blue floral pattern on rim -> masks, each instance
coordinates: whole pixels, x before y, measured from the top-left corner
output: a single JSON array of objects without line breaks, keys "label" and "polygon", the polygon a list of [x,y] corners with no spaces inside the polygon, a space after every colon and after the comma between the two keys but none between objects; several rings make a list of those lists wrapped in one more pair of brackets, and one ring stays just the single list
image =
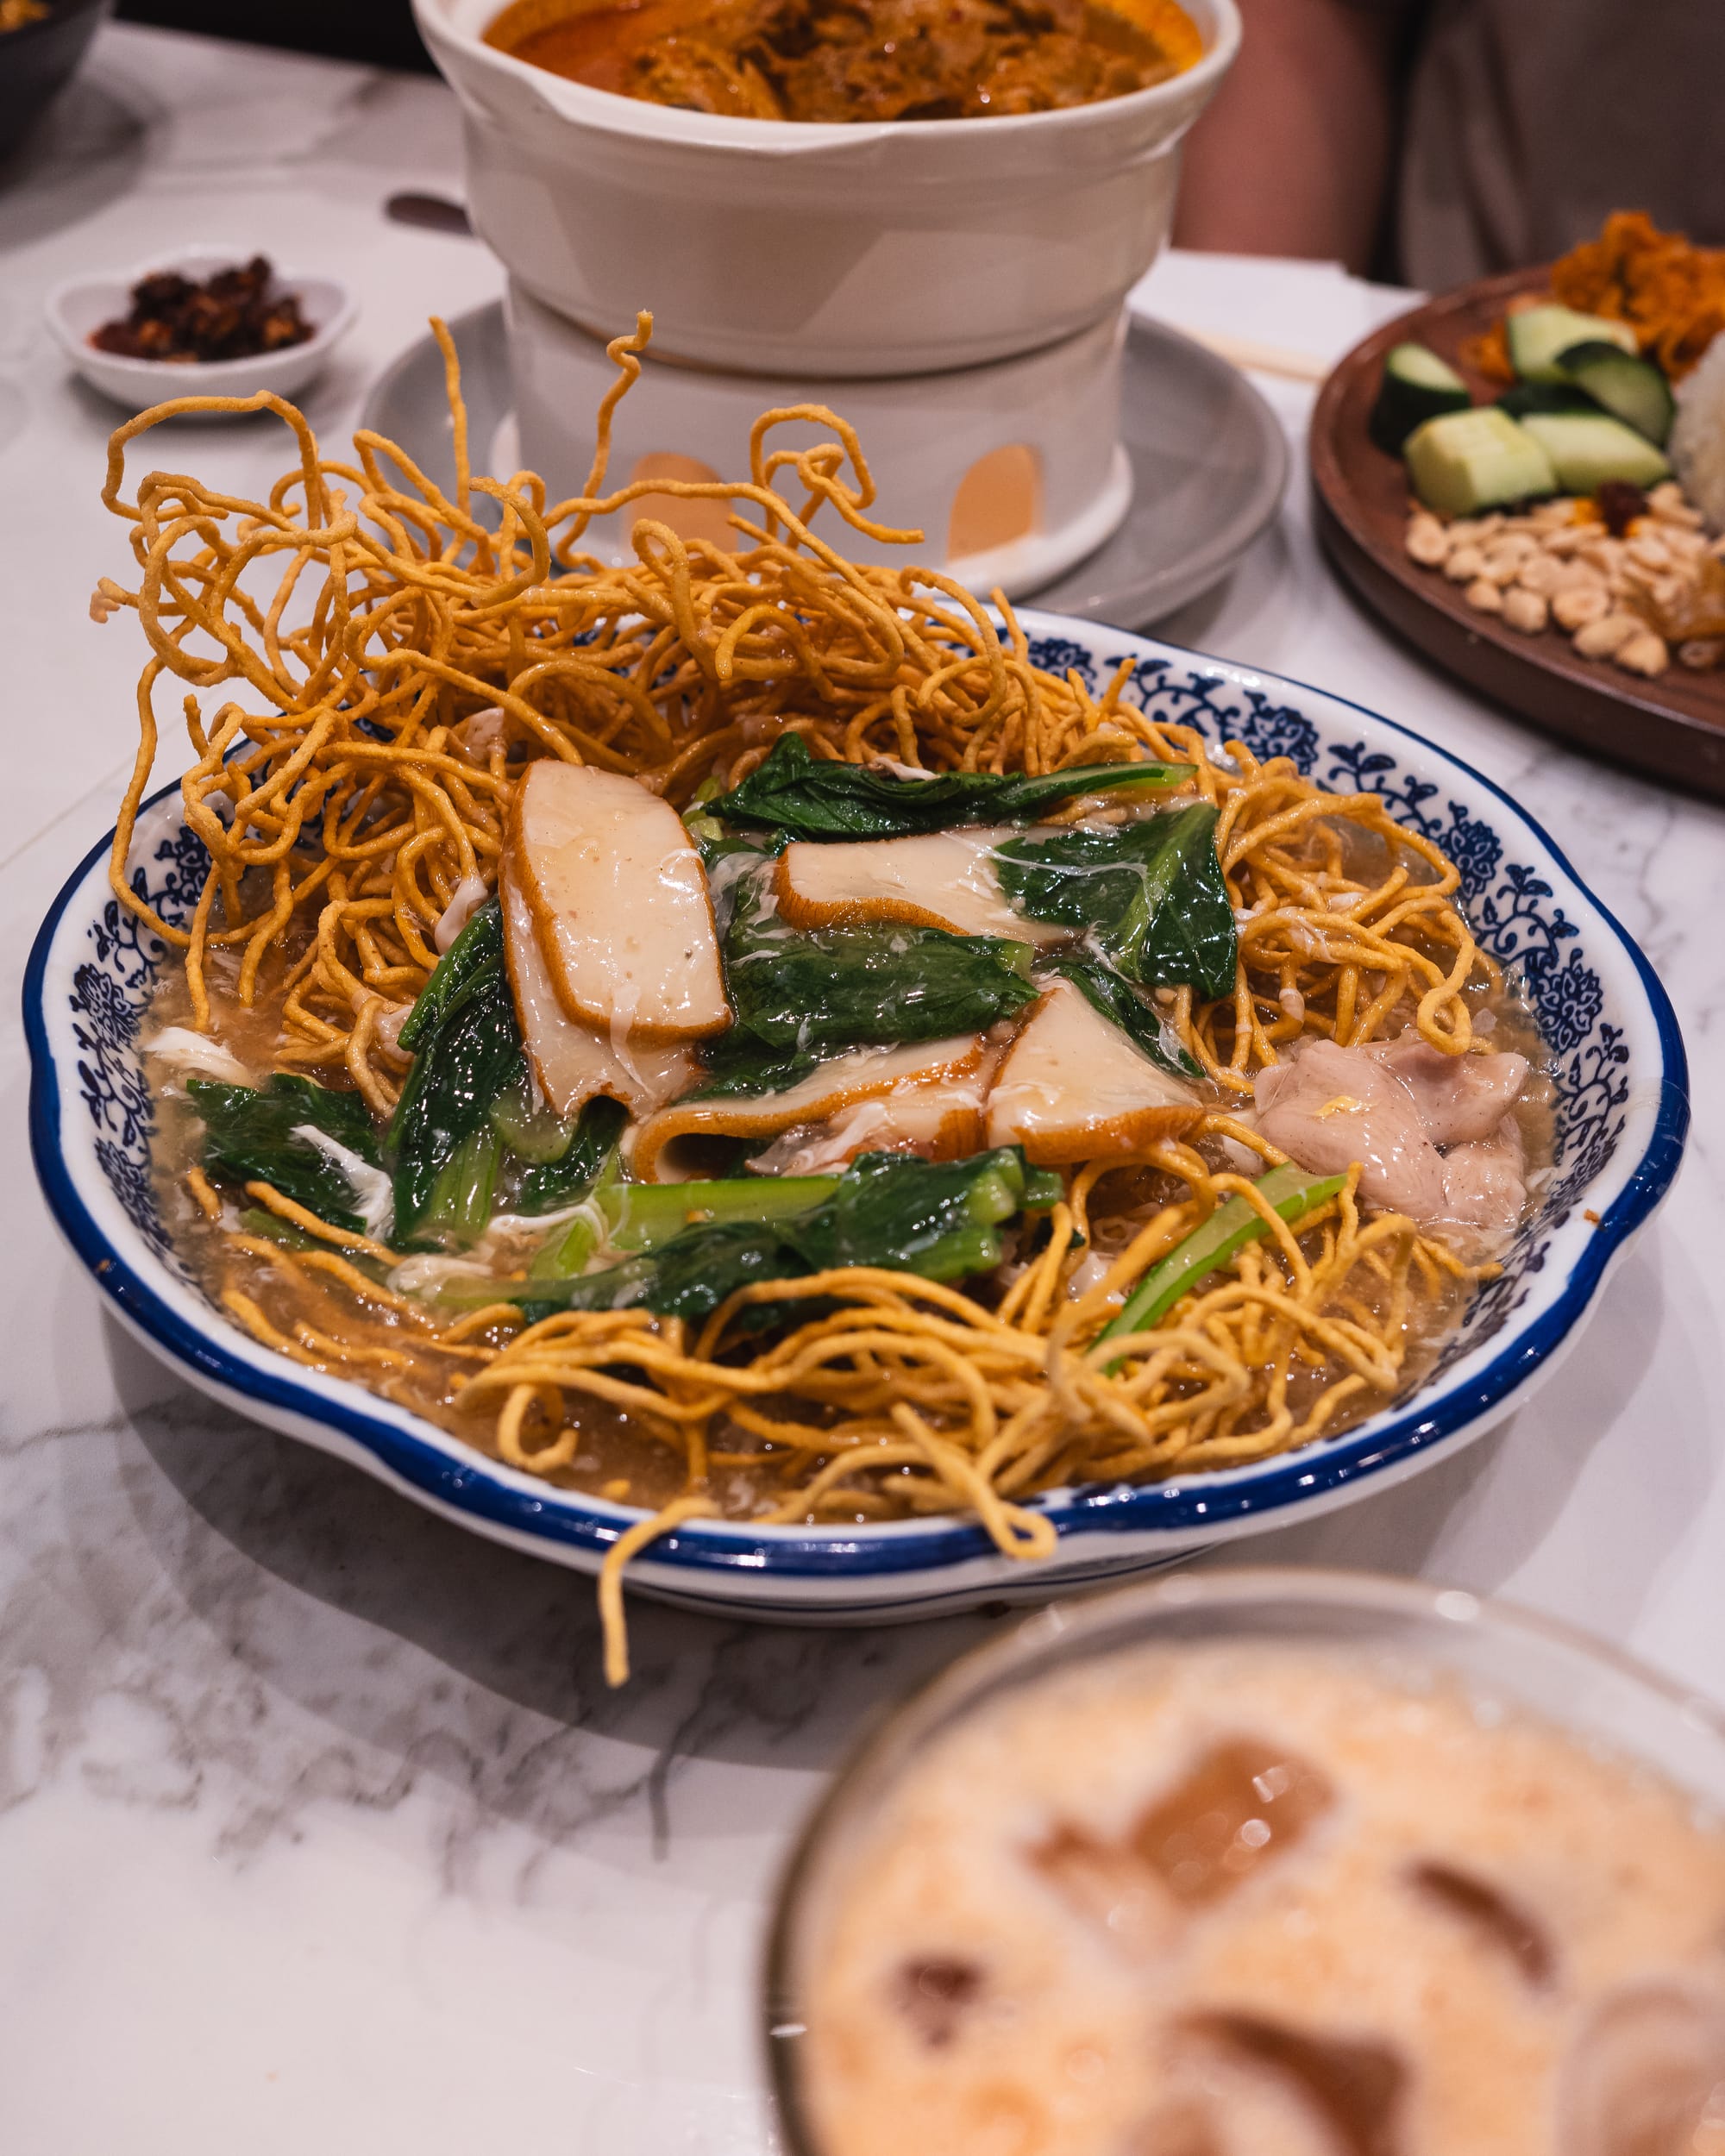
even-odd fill
[{"label": "blue floral pattern on rim", "polygon": [[[1047,1500],[1070,1557],[1053,1576],[1074,1580],[1121,1568],[1095,1534],[1212,1532],[1251,1514],[1269,1522],[1460,1431],[1523,1382],[1585,1308],[1612,1254],[1669,1187],[1688,1123],[1682,1045],[1667,1001],[1623,932],[1582,894],[1588,929],[1571,918],[1548,876],[1567,868],[1507,797],[1402,730],[1330,699],[1177,651],[1044,617],[1053,634],[1040,635],[1029,617],[1036,662],[1076,672],[1095,693],[1126,665],[1125,695],[1164,718],[1193,725],[1217,746],[1238,739],[1258,756],[1283,755],[1337,790],[1370,789],[1459,862],[1469,911],[1484,948],[1519,975],[1554,1054],[1559,1159],[1502,1276],[1474,1300],[1465,1327],[1411,1410],[1389,1408],[1359,1431],[1250,1470],[1172,1484],[1057,1493]],[[324,1422],[398,1482],[484,1521],[594,1562],[630,1517],[514,1476],[348,1386],[308,1391],[305,1374],[267,1357],[267,1372],[224,1346],[225,1318],[201,1329],[175,1311],[92,1216],[70,1165],[81,1150],[150,1255],[189,1288],[163,1225],[151,1175],[152,1111],[139,1056],[140,1021],[167,953],[115,900],[84,898],[101,874],[92,855],[50,913],[33,954],[24,996],[34,1067],[32,1131],[37,1165],[55,1213],[81,1255],[142,1328],[181,1363],[249,1397],[267,1419]],[[695,1525],[656,1545],[648,1566],[710,1608],[735,1598],[696,1590],[695,1579],[776,1572],[788,1581],[857,1581],[841,1598],[848,1609],[892,1609],[912,1576],[932,1578],[990,1555],[980,1528],[958,1521],[921,1523],[911,1540],[783,1530],[770,1542],[744,1529]],[[147,807],[132,882],[172,924],[188,919],[207,856],[162,795]],[[1541,1288],[1554,1236],[1607,1169],[1614,1189],[1603,1228],[1578,1256],[1571,1236],[1557,1282]],[[1637,1102],[1653,1056],[1659,1106],[1651,1119],[1642,1105],[1630,1170],[1616,1161],[1630,1118],[1630,1037],[1641,1042]],[[1446,1392],[1441,1375],[1514,1320],[1512,1343],[1479,1356]],[[1455,774],[1446,785],[1421,775],[1421,765]],[[80,1111],[88,1122],[81,1138],[65,1122]]]},{"label": "blue floral pattern on rim", "polygon": [[[163,1220],[151,1173],[151,1144],[155,1126],[154,1107],[138,1050],[141,1016],[159,977],[166,950],[161,938],[111,896],[88,932],[92,956],[75,969],[71,1004],[81,1096],[97,1128],[96,1155],[126,1215],[154,1253],[189,1282],[194,1277],[179,1257]],[[208,850],[197,835],[182,824],[179,832],[157,843],[147,864],[134,866],[130,887],[169,926],[183,927],[191,918],[209,865]]]}]

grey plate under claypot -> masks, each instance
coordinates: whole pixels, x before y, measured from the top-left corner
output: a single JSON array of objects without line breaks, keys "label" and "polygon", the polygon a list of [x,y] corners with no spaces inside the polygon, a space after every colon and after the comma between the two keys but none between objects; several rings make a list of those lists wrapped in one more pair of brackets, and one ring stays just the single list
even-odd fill
[{"label": "grey plate under claypot", "polygon": [[[1033,594],[1036,606],[1076,617],[1136,628],[1160,621],[1221,580],[1275,517],[1288,480],[1289,453],[1283,430],[1265,401],[1238,371],[1189,339],[1160,324],[1133,321],[1125,348],[1121,398],[1122,438],[1135,482],[1131,509],[1117,532],[1091,555]],[[441,354],[430,335],[409,346],[375,383],[366,402],[361,423],[399,443],[441,485],[453,482],[452,434]],[[475,310],[449,323],[461,365],[470,431],[479,464],[504,427],[512,435],[514,396],[501,303]],[[518,460],[505,455],[486,468],[510,469]]]}]

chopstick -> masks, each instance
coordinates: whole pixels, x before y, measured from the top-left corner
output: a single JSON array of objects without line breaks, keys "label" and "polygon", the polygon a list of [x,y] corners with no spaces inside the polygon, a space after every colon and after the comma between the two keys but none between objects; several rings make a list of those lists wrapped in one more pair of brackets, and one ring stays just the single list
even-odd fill
[{"label": "chopstick", "polygon": [[1202,328],[1180,324],[1182,333],[1236,367],[1314,384],[1321,383],[1332,371],[1330,363],[1309,354]]}]

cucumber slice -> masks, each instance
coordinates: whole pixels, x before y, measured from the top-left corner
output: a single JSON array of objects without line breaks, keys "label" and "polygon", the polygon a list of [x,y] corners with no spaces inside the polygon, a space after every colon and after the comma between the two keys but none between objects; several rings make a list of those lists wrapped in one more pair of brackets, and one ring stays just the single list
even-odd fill
[{"label": "cucumber slice", "polygon": [[1386,355],[1380,392],[1368,429],[1377,445],[1393,454],[1399,454],[1408,436],[1428,418],[1469,408],[1472,399],[1461,377],[1428,347],[1412,342],[1398,344]]},{"label": "cucumber slice", "polygon": [[1546,452],[1526,429],[1496,407],[1489,406],[1445,414],[1424,423],[1408,439],[1403,449],[1410,479],[1421,501],[1442,515],[1457,516],[1556,491],[1557,477]]},{"label": "cucumber slice", "polygon": [[1505,333],[1509,358],[1522,381],[1556,382],[1565,379],[1559,362],[1563,353],[1584,342],[1603,341],[1615,344],[1632,354],[1638,350],[1634,332],[1627,325],[1554,304],[1534,307],[1505,317]]},{"label": "cucumber slice", "polygon": [[1607,481],[1622,480],[1646,489],[1670,476],[1672,468],[1661,451],[1622,421],[1602,411],[1591,413],[1529,413],[1519,423],[1523,432],[1534,438],[1546,452],[1560,486],[1566,492],[1589,496]]},{"label": "cucumber slice", "polygon": [[1587,393],[1596,404],[1662,448],[1669,436],[1675,413],[1675,400],[1664,373],[1655,365],[1603,340],[1590,340],[1564,351],[1559,363],[1566,379]]},{"label": "cucumber slice", "polygon": [[1593,413],[1601,410],[1596,400],[1581,389],[1568,384],[1517,383],[1504,392],[1496,401],[1496,408],[1519,421],[1531,413]]}]

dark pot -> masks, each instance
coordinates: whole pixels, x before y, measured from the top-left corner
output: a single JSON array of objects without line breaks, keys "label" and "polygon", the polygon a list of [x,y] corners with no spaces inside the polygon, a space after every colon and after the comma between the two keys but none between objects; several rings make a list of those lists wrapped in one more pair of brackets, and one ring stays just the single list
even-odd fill
[{"label": "dark pot", "polygon": [[50,13],[44,18],[0,37],[0,160],[15,150],[61,91],[76,70],[97,26],[110,10],[113,0],[50,0]]}]

